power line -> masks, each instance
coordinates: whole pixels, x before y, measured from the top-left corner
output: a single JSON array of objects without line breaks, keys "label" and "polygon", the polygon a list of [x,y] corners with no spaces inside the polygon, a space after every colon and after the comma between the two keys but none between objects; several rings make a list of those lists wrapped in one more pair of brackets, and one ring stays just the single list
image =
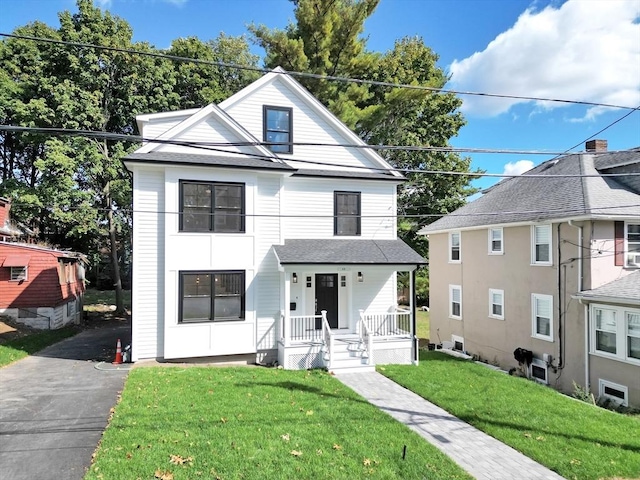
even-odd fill
[{"label": "power line", "polygon": [[[229,155],[237,155],[271,161],[275,158],[267,155],[230,151],[220,147],[270,145],[274,144],[269,142],[243,142],[215,143],[157,139],[151,140],[135,135],[80,130],[0,125],[0,131],[10,131],[26,133],[34,133],[55,134],[80,137],[108,139],[133,142],[142,140],[151,143],[188,147],[201,150]],[[277,157],[278,159],[293,162],[323,166],[348,168],[354,170],[362,170],[387,173],[393,171],[402,173],[477,177],[514,178],[590,178],[613,177],[631,177],[640,176],[640,172],[609,173],[593,174],[518,174],[467,172],[421,169],[373,167],[326,162],[296,158],[288,158],[284,159]],[[331,144],[314,144],[318,146],[347,147],[351,145]],[[443,147],[423,147],[446,150],[431,150],[433,151],[450,151]],[[622,151],[608,151],[607,153],[626,152]],[[295,142],[281,144],[297,145]],[[392,146],[398,149],[405,148],[400,146]],[[299,172],[304,174],[304,169]],[[358,146],[364,148],[367,146]]]},{"label": "power line", "polygon": [[163,53],[147,52],[136,50],[78,42],[74,42],[41,37],[1,33],[2,37],[84,48],[91,48],[130,54],[140,55],[177,61],[208,65],[241,70],[253,71],[263,73],[272,73],[303,78],[307,78],[386,87],[425,91],[437,93],[510,99],[571,104],[590,106],[597,106],[635,111],[639,108],[620,105],[585,101],[517,95],[502,94],[482,92],[466,91],[380,81],[339,76],[315,74],[307,72],[287,71],[278,72],[263,68],[218,61],[204,60],[172,55]]}]

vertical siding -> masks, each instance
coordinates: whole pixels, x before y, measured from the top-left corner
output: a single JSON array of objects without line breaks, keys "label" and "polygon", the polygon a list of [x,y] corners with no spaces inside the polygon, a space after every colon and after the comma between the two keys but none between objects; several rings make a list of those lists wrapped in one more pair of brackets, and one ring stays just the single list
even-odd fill
[{"label": "vertical siding", "polygon": [[132,314],[133,318],[133,359],[154,358],[163,356],[163,299],[164,277],[164,216],[160,214],[164,207],[164,172],[158,170],[136,167],[134,171],[133,216],[134,231],[133,238],[133,280],[132,284],[133,306]]},{"label": "vertical siding", "polygon": [[284,213],[285,217],[283,221],[285,238],[334,238],[334,191],[348,191],[361,192],[361,235],[357,238],[378,239],[396,239],[396,224],[395,185],[384,182],[346,179],[290,177],[285,179]]},{"label": "vertical siding", "polygon": [[277,216],[280,212],[280,199],[281,177],[258,177],[258,182],[255,211],[260,215],[275,215],[255,218],[256,243],[256,263],[258,268],[256,301],[257,319],[257,350],[276,349],[276,320],[279,316],[280,304],[280,276],[277,259],[271,245],[280,243],[280,220]]},{"label": "vertical siding", "polygon": [[[293,118],[293,142],[338,144],[351,143],[341,134],[298,97],[298,95],[276,79],[246,97],[242,101],[228,107],[226,112],[259,140],[263,140],[263,105],[291,107]],[[302,159],[320,163],[326,166],[291,161],[290,164],[296,168],[307,169],[330,168],[329,164],[336,164],[348,166],[376,166],[360,150],[337,147],[294,146],[292,158]],[[287,155],[283,153],[282,158],[287,159]]]}]

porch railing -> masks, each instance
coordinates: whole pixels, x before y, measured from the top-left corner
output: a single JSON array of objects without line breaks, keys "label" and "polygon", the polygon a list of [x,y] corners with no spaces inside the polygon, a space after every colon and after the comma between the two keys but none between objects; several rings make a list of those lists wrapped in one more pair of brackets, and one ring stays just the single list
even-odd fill
[{"label": "porch railing", "polygon": [[411,314],[409,310],[398,310],[392,312],[367,314],[361,313],[361,317],[372,335],[376,337],[403,337],[412,335],[412,329]]},{"label": "porch railing", "polygon": [[326,310],[321,311],[323,343],[323,360],[325,361],[325,365],[330,368],[332,355],[334,348],[334,338],[331,332],[331,328],[328,322],[326,315]]},{"label": "porch railing", "polygon": [[304,316],[294,316],[290,317],[289,339],[293,342],[319,342],[323,341],[323,315],[306,315]]},{"label": "porch railing", "polygon": [[368,326],[364,316],[364,311],[360,310],[360,315],[358,323],[358,333],[360,337],[360,348],[363,350],[362,354],[362,358],[366,359],[367,365],[370,365],[372,361],[373,347],[373,336],[371,331]]}]

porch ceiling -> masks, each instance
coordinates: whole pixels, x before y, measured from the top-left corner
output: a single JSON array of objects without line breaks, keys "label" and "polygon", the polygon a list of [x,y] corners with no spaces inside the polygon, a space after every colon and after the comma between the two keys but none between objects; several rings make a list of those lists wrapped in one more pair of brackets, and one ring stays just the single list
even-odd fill
[{"label": "porch ceiling", "polygon": [[427,264],[426,260],[401,240],[337,239],[286,239],[284,245],[274,245],[274,249],[281,265],[306,264],[359,264],[376,265],[395,264],[414,265]]}]

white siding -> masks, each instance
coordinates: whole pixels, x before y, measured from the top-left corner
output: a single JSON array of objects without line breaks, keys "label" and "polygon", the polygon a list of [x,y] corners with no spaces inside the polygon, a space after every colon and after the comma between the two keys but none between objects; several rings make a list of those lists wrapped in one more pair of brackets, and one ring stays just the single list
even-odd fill
[{"label": "white siding", "polygon": [[284,217],[283,221],[285,238],[353,238],[351,237],[334,237],[334,191],[348,191],[361,192],[361,236],[357,238],[380,239],[396,239],[396,224],[395,185],[386,182],[328,178],[310,178],[292,177],[285,179],[284,205]]},{"label": "white siding", "polygon": [[[386,312],[391,308],[395,307],[397,302],[396,275],[393,266],[389,267],[363,267],[361,269],[364,279],[363,283],[355,282],[353,290],[353,304],[354,310],[351,314],[358,318],[358,309],[362,309],[371,314]],[[401,266],[397,270],[404,270]]]},{"label": "white siding", "polygon": [[185,120],[189,116],[183,116],[181,117],[174,117],[170,119],[160,120],[155,120],[144,124],[143,129],[142,135],[146,138],[156,138],[175,126]]},{"label": "white siding", "polygon": [[164,171],[135,167],[134,171],[133,214],[133,268],[132,291],[133,303],[132,356],[133,360],[148,358],[162,357],[163,353],[164,255],[164,227],[163,216],[158,213],[164,209]]},{"label": "white siding", "polygon": [[[293,118],[293,142],[339,144],[352,143],[352,140],[348,140],[298,97],[299,96],[280,82],[274,80],[228,108],[226,112],[259,140],[263,140],[263,105],[291,107]],[[380,167],[375,165],[357,149],[348,149],[340,147],[294,146],[292,155],[283,154],[280,156],[297,169],[331,169],[340,167],[333,167],[327,164],[336,164],[350,166]],[[289,161],[287,157],[309,161],[318,162],[318,164]]]}]

